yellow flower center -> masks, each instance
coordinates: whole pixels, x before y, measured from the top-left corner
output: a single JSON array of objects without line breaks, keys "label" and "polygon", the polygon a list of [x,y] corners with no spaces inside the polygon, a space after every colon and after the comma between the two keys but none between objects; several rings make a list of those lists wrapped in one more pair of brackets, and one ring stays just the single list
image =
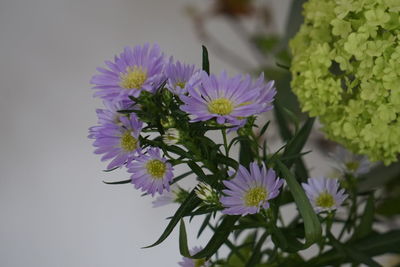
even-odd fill
[{"label": "yellow flower center", "polygon": [[324,208],[330,208],[334,206],[335,202],[333,196],[325,191],[326,192],[323,192],[317,197],[315,201],[317,206]]},{"label": "yellow flower center", "polygon": [[233,110],[234,107],[232,101],[226,98],[217,98],[208,103],[208,110],[210,113],[222,115],[226,115],[230,114]]},{"label": "yellow flower center", "polygon": [[132,136],[130,132],[127,132],[123,134],[121,138],[120,144],[123,150],[131,152],[137,148],[137,144],[138,140]]},{"label": "yellow flower center", "polygon": [[200,267],[204,266],[205,262],[206,262],[205,258],[201,258],[203,259],[195,259],[194,262],[194,267]]},{"label": "yellow flower center", "polygon": [[184,88],[185,88],[186,83],[184,82],[178,82],[177,81],[176,86],[178,86],[183,89]]},{"label": "yellow flower center", "polygon": [[346,162],[345,167],[346,165],[347,170],[352,171],[357,171],[359,167],[360,163],[359,165],[359,162],[355,161],[348,161],[350,162]]},{"label": "yellow flower center", "polygon": [[266,200],[268,193],[266,189],[262,187],[255,187],[246,192],[246,193],[244,197],[246,207],[247,206],[258,206],[262,200],[263,201]]},{"label": "yellow flower center", "polygon": [[147,79],[147,75],[146,71],[144,71],[142,67],[134,66],[132,67],[128,67],[126,73],[122,73],[120,74],[120,78],[121,80],[119,85],[123,88],[128,89],[140,89],[146,80]]},{"label": "yellow flower center", "polygon": [[147,173],[151,175],[154,178],[158,179],[162,179],[166,171],[166,164],[163,162],[159,160],[149,160],[146,165]]}]

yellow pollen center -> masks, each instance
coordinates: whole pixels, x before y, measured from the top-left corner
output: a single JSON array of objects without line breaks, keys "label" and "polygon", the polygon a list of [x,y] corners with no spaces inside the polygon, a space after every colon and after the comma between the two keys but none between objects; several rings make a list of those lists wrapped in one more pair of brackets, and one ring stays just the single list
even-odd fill
[{"label": "yellow pollen center", "polygon": [[222,115],[226,115],[230,114],[233,110],[233,104],[229,99],[225,98],[217,98],[208,103],[208,110],[210,113]]},{"label": "yellow pollen center", "polygon": [[123,150],[131,152],[137,148],[137,139],[132,136],[130,132],[127,132],[123,134],[121,138],[120,144]]},{"label": "yellow pollen center", "polygon": [[356,171],[359,167],[359,162],[355,161],[349,161],[351,162],[346,162],[346,164],[345,165],[348,170],[352,171]]},{"label": "yellow pollen center", "polygon": [[202,259],[195,259],[194,262],[194,267],[200,267],[204,266],[204,265],[206,261],[203,257]]},{"label": "yellow pollen center", "polygon": [[176,86],[178,86],[183,89],[184,88],[185,88],[186,83],[184,82],[178,82],[177,81]]},{"label": "yellow pollen center", "polygon": [[120,80],[121,80],[119,85],[123,88],[128,89],[141,89],[142,85],[143,85],[147,78],[147,73],[142,68],[142,67],[135,66],[133,67],[128,67],[126,71],[126,73],[121,73],[120,76]]},{"label": "yellow pollen center", "polygon": [[166,171],[166,167],[165,163],[159,160],[150,160],[146,165],[147,173],[149,174],[154,178],[158,179],[162,179]]},{"label": "yellow pollen center", "polygon": [[324,208],[330,208],[334,206],[335,202],[333,196],[325,191],[326,192],[322,192],[315,200],[317,206]]},{"label": "yellow pollen center", "polygon": [[246,207],[247,206],[258,206],[260,203],[261,202],[266,200],[268,193],[266,189],[261,187],[257,187],[253,188],[248,191],[247,192],[244,197]]}]

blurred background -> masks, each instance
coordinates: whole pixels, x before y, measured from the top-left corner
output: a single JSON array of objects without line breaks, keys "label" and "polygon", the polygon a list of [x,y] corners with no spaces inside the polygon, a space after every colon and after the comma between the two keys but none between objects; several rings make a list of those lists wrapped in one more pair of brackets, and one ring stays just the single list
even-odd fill
[{"label": "blurred background", "polygon": [[[127,180],[126,172],[106,173],[102,172],[106,165],[93,152],[91,141],[87,139],[87,129],[97,122],[95,109],[101,107],[101,101],[92,98],[92,92],[89,81],[97,66],[102,66],[104,60],[110,59],[127,45],[133,46],[147,42],[158,43],[166,54],[191,64],[201,64],[201,44],[205,43],[209,47],[211,66],[213,73],[226,68],[231,75],[244,71],[255,71],[260,66],[271,64],[276,68],[274,60],[262,57],[246,42],[248,31],[268,32],[278,36],[283,34],[291,0],[271,0],[257,1],[253,7],[229,5],[239,1],[183,0],[78,0],[0,0],[0,171],[0,266],[9,267],[36,266],[47,267],[82,266],[176,266],[180,258],[176,233],[171,235],[162,245],[151,249],[140,249],[156,240],[166,225],[166,218],[172,215],[177,206],[172,205],[160,208],[152,208],[150,197],[140,197],[141,193],[130,185],[110,186],[103,184],[103,180]],[[271,49],[280,42],[273,38],[260,42],[262,49]],[[191,240],[192,245],[202,245],[207,238],[205,234],[200,241]],[[318,172],[318,161],[310,161],[313,169]],[[193,225],[189,227],[194,231],[197,227]]]}]

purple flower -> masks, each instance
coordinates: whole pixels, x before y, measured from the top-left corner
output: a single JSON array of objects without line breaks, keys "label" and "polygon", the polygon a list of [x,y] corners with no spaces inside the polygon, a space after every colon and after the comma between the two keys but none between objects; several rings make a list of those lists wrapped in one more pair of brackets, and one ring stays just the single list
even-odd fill
[{"label": "purple flower", "polygon": [[128,172],[132,173],[131,177],[133,183],[137,189],[141,188],[143,192],[144,191],[154,196],[157,191],[161,195],[165,188],[169,192],[170,183],[173,177],[173,169],[170,163],[168,163],[166,159],[160,156],[160,149],[156,148],[149,148],[146,153],[137,158],[128,165]]},{"label": "purple flower", "polygon": [[372,165],[369,161],[366,156],[354,154],[350,151],[340,146],[337,146],[334,152],[329,156],[334,160],[336,164],[335,169],[341,174],[351,174],[357,177],[361,175],[366,174],[370,169]]},{"label": "purple flower", "polygon": [[166,86],[168,90],[177,95],[187,92],[188,87],[194,87],[199,83],[200,79],[199,75],[195,75],[200,71],[193,65],[184,64],[178,61],[174,63],[172,57],[164,69],[166,78],[168,79]]},{"label": "purple flower", "polygon": [[113,102],[128,99],[128,96],[138,97],[142,90],[153,92],[155,88],[159,85],[163,77],[162,72],[164,64],[164,57],[161,53],[158,45],[154,45],[151,49],[149,44],[145,44],[144,46],[126,47],[119,57],[115,55],[114,62],[109,61],[105,61],[105,63],[109,69],[101,68],[96,69],[101,73],[93,76],[90,82],[96,86],[92,87],[97,90],[94,95]]},{"label": "purple flower", "polygon": [[181,107],[182,110],[193,116],[192,122],[201,121],[206,121],[215,118],[218,124],[228,123],[234,125],[243,125],[243,119],[261,112],[266,109],[266,104],[259,101],[262,99],[267,99],[270,95],[266,95],[264,91],[266,87],[261,86],[260,79],[253,84],[249,75],[244,77],[240,75],[230,78],[227,76],[226,72],[222,72],[219,77],[212,75],[208,76],[205,72],[201,72],[201,82],[198,87],[188,88],[189,96],[180,96],[184,103]]},{"label": "purple flower", "polygon": [[261,73],[259,77],[252,85],[252,87],[256,89],[254,90],[259,90],[260,94],[258,98],[257,99],[257,103],[258,103],[263,106],[262,107],[260,111],[257,113],[262,113],[270,110],[274,107],[272,103],[276,94],[275,82],[272,80],[266,83],[265,82],[263,73]]},{"label": "purple flower", "polygon": [[106,168],[110,169],[121,166],[129,162],[140,153],[140,147],[138,139],[139,138],[139,134],[142,128],[142,121],[141,123],[133,113],[129,116],[131,117],[123,116],[119,117],[120,123],[106,123],[102,125],[91,127],[89,130],[89,138],[95,139],[93,145],[98,149],[94,150],[96,154],[104,154],[101,159],[103,161],[113,159]]},{"label": "purple flower", "polygon": [[[193,259],[185,257],[183,257],[183,260],[178,264],[182,267],[208,267],[212,264],[204,258],[200,259]],[[194,255],[199,252],[204,248],[201,247],[194,247],[190,252],[191,255]]]},{"label": "purple flower", "polygon": [[339,190],[339,183],[338,179],[328,178],[320,177],[322,178],[309,178],[307,183],[301,183],[313,207],[316,212],[331,211],[336,209],[341,206],[343,202],[348,196],[343,188]]},{"label": "purple flower", "polygon": [[155,208],[163,206],[174,203],[179,203],[181,199],[182,195],[184,195],[188,194],[187,192],[180,187],[175,183],[170,186],[170,191],[165,192],[161,195],[157,197],[156,198],[156,199],[152,201],[153,207]]},{"label": "purple flower", "polygon": [[252,162],[250,165],[250,172],[244,167],[240,165],[236,175],[232,180],[225,181],[222,183],[228,188],[222,191],[226,196],[221,197],[220,201],[225,208],[222,212],[226,214],[235,215],[244,215],[258,213],[261,208],[267,209],[269,206],[268,200],[272,199],[278,196],[279,190],[283,184],[283,180],[276,177],[276,172],[272,169],[267,169],[263,163],[261,169],[256,162]]}]

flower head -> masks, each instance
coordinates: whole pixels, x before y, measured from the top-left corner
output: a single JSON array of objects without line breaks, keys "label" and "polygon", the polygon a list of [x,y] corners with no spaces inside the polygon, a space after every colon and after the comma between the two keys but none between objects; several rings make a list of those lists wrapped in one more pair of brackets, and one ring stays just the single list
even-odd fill
[{"label": "flower head", "polygon": [[111,169],[119,167],[129,162],[139,155],[140,152],[139,135],[142,128],[142,122],[140,122],[134,114],[130,114],[130,116],[122,116],[119,118],[119,122],[110,123],[106,123],[102,125],[91,127],[89,130],[89,138],[95,139],[93,145],[96,147],[95,154],[104,154],[101,159],[103,161],[113,159],[106,168]]},{"label": "flower head", "polygon": [[368,160],[366,156],[358,155],[354,154],[346,149],[340,146],[339,145],[331,156],[333,160],[334,160],[336,164],[335,169],[341,173],[346,174],[351,174],[357,177],[366,173],[370,170],[371,164]]},{"label": "flower head", "polygon": [[[193,259],[185,257],[183,257],[183,260],[178,264],[182,267],[207,267],[211,265],[211,263],[204,258],[200,259]],[[191,255],[194,255],[202,250],[202,247],[195,247],[191,250],[190,251]]]},{"label": "flower head", "polygon": [[165,134],[162,137],[164,143],[168,145],[173,145],[178,143],[180,139],[180,131],[175,128],[171,128],[167,130],[166,130]]},{"label": "flower head", "polygon": [[344,189],[339,189],[339,179],[327,178],[322,177],[320,178],[309,178],[307,183],[301,183],[313,207],[316,212],[329,211],[335,210],[342,205],[343,201],[349,196],[346,194]]},{"label": "flower head", "polygon": [[161,195],[156,198],[152,203],[154,208],[174,203],[182,203],[186,198],[189,194],[188,192],[180,187],[175,183],[170,186],[170,191],[165,192]]},{"label": "flower head", "polygon": [[228,123],[234,125],[243,125],[243,118],[245,118],[260,113],[266,107],[259,102],[260,96],[264,97],[261,92],[264,87],[257,82],[253,84],[249,75],[244,77],[239,75],[229,78],[226,72],[222,72],[220,76],[217,77],[213,75],[208,76],[206,72],[202,72],[199,86],[194,88],[188,88],[188,96],[181,95],[181,98],[184,103],[181,107],[182,110],[193,116],[192,122],[201,121],[206,121],[212,119],[216,119],[217,123],[222,124]]},{"label": "flower head", "polygon": [[131,177],[133,183],[137,189],[141,188],[143,192],[144,191],[154,196],[157,191],[161,195],[164,189],[169,191],[170,183],[173,177],[173,169],[170,163],[166,162],[168,161],[160,155],[160,149],[156,148],[149,148],[146,153],[137,158],[128,165],[128,172],[132,173]]},{"label": "flower head", "polygon": [[272,168],[267,170],[263,163],[261,169],[255,161],[250,164],[250,172],[244,167],[240,165],[236,175],[232,180],[225,181],[223,182],[227,189],[223,190],[223,192],[226,196],[221,197],[220,201],[225,208],[222,212],[227,214],[236,215],[244,215],[258,213],[261,208],[267,209],[269,206],[268,200],[272,199],[278,196],[279,190],[283,184],[283,180],[277,177],[275,172]]},{"label": "flower head", "polygon": [[126,100],[130,96],[138,97],[142,90],[153,92],[155,88],[159,85],[163,77],[162,72],[164,64],[164,58],[157,44],[150,48],[150,44],[146,44],[143,46],[125,47],[124,51],[119,56],[115,56],[114,62],[106,61],[105,63],[109,69],[101,68],[96,68],[101,74],[94,75],[91,82],[96,90],[95,96],[97,96],[109,101],[113,101]]},{"label": "flower head", "polygon": [[291,68],[293,78],[291,84],[293,91],[297,96],[304,112],[308,111],[311,116],[318,116],[328,137],[342,144],[354,153],[367,155],[371,161],[383,160],[385,165],[398,160],[400,149],[400,121],[397,116],[400,112],[400,71],[400,41],[398,32],[400,28],[400,20],[398,19],[399,1],[386,0],[382,1],[348,0],[309,0],[304,5],[304,13],[305,20],[299,31],[290,44],[293,57]]},{"label": "flower head", "polygon": [[196,86],[199,81],[199,75],[194,75],[200,71],[193,65],[184,64],[179,61],[174,62],[172,57],[169,62],[166,66],[164,71],[167,79],[167,84],[166,86],[168,90],[177,95],[184,93],[186,93],[188,88]]},{"label": "flower head", "polygon": [[195,192],[197,196],[199,199],[203,200],[204,204],[209,205],[218,205],[219,203],[219,201],[217,193],[211,186],[205,183],[201,182],[202,183],[199,183],[195,190]]}]

